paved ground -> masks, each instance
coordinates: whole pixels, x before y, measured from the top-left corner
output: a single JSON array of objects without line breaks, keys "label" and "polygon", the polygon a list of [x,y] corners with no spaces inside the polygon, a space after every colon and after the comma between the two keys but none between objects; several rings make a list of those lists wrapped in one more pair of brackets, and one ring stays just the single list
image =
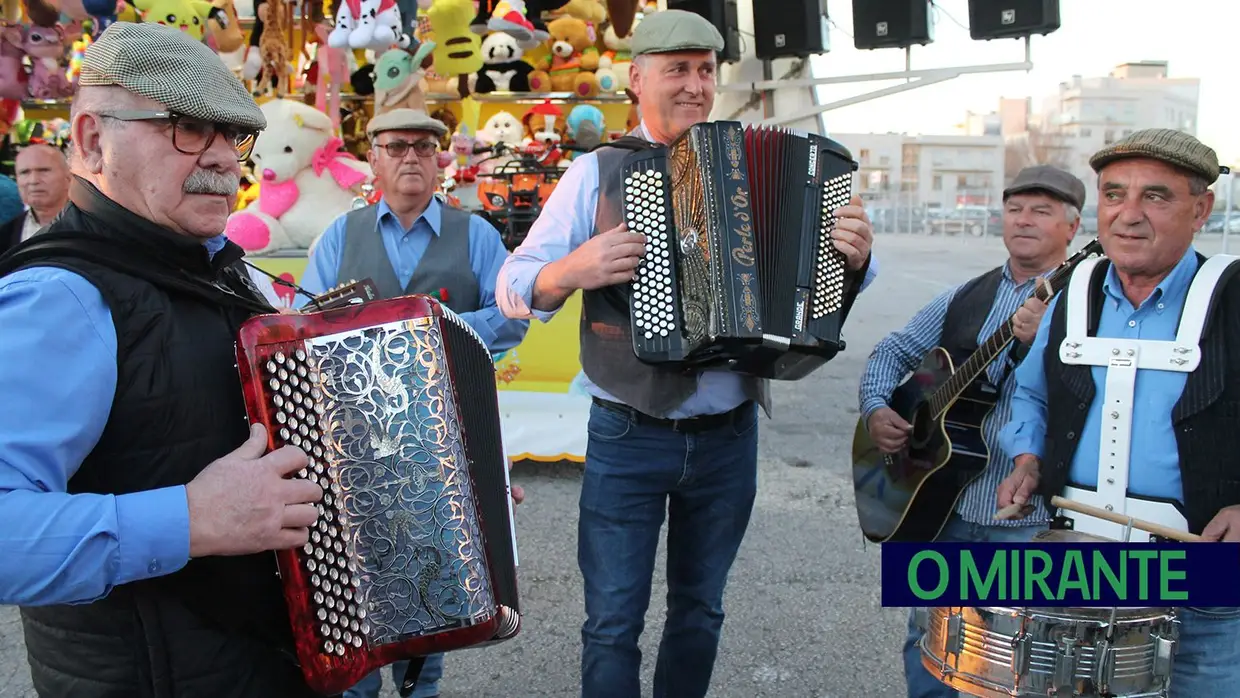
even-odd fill
[{"label": "paved ground", "polygon": [[[886,333],[902,325],[914,311],[941,290],[988,268],[1006,256],[998,239],[946,238],[885,234],[875,244],[882,271],[878,280],[860,299],[847,326],[849,348],[836,361],[801,382],[775,386],[775,419],[762,425],[760,493],[752,524],[733,573],[726,602],[728,615],[712,693],[716,698],[854,698],[904,695],[898,652],[907,612],[879,607],[879,547],[864,544],[856,524],[848,467],[851,436],[857,416],[856,385],[870,348]],[[571,470],[518,466],[514,479],[529,493],[518,519],[526,625],[520,638],[505,645],[448,656],[442,698],[567,697],[577,695],[581,584],[574,556],[578,479]],[[16,612],[0,608],[0,697],[33,698]],[[661,622],[658,611],[665,588],[656,588],[643,645],[648,686]],[[1208,255],[1219,251],[1219,237],[1203,238],[1198,248]]]}]

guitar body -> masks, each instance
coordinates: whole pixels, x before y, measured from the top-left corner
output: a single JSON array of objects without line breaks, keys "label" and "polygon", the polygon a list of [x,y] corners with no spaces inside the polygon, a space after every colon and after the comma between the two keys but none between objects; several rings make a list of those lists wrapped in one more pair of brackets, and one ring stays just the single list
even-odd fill
[{"label": "guitar body", "polygon": [[872,542],[929,542],[936,538],[954,511],[960,494],[985,469],[989,451],[982,435],[982,424],[996,401],[985,385],[970,385],[937,420],[931,413],[929,398],[956,372],[951,358],[945,349],[937,348],[929,353],[910,377],[895,390],[889,402],[890,407],[914,427],[907,444],[900,453],[884,454],[871,440],[864,420],[859,420],[853,440],[853,471],[856,505],[863,534]]}]

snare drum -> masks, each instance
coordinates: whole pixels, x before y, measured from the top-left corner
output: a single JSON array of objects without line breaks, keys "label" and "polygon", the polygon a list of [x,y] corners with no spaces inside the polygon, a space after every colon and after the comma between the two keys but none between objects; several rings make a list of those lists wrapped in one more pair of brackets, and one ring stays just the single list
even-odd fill
[{"label": "snare drum", "polygon": [[[1165,698],[1169,686],[1178,626],[1173,608],[1078,608],[950,607],[924,609],[926,632],[921,642],[923,665],[942,682],[963,694],[993,698],[1065,695],[1083,698]],[[1106,540],[1070,531],[1045,531],[1034,538],[1037,542]],[[1108,641],[1108,625],[1114,628]]]}]

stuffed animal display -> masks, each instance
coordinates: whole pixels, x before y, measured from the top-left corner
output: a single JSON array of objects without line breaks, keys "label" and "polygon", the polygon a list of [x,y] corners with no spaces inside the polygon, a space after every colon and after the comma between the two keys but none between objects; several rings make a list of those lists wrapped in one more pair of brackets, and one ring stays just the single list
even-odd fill
[{"label": "stuffed animal display", "polygon": [[400,8],[395,0],[343,0],[337,13],[335,27],[328,37],[330,47],[337,48],[370,49],[378,52],[394,46],[407,49],[411,42],[411,36],[405,32]]},{"label": "stuffed animal display", "polygon": [[473,0],[434,0],[426,13],[433,31],[435,46],[433,53],[433,70],[448,81],[457,80],[457,92],[463,97],[472,91],[477,72],[482,69],[484,64],[481,49],[481,36],[471,29],[470,24],[475,12]]},{"label": "stuffed animal display", "polygon": [[260,183],[259,195],[252,205],[230,216],[225,234],[249,253],[258,254],[291,248],[308,249],[333,219],[351,209],[356,192],[374,176],[369,165],[342,150],[343,141],[335,134],[331,119],[325,114],[301,102],[275,98],[260,105],[269,126],[257,140],[251,157]]}]

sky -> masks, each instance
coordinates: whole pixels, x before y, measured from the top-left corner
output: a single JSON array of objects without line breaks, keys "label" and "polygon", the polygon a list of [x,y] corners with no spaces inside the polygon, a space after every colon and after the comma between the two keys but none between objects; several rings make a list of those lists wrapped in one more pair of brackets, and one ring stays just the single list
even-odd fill
[{"label": "sky", "polygon": [[[1050,35],[1032,37],[1032,70],[970,75],[825,113],[827,131],[841,133],[897,132],[932,134],[954,133],[969,111],[984,113],[997,110],[999,97],[1033,97],[1034,109],[1040,108],[1042,98],[1056,92],[1059,83],[1079,74],[1084,77],[1104,76],[1121,63],[1145,60],[1167,60],[1170,77],[1196,77],[1201,80],[1197,137],[1218,152],[1221,161],[1240,165],[1240,69],[1234,53],[1240,42],[1240,1],[1226,0],[1061,0],[1061,28]],[[968,0],[939,0],[933,44],[912,48],[912,69],[1023,62],[1025,44],[1020,40],[974,41],[968,34]],[[906,66],[903,49],[856,50],[852,37],[852,1],[827,0],[831,51],[812,59],[816,78],[900,71]],[[896,84],[888,81],[819,87],[820,99],[825,103]]]}]

